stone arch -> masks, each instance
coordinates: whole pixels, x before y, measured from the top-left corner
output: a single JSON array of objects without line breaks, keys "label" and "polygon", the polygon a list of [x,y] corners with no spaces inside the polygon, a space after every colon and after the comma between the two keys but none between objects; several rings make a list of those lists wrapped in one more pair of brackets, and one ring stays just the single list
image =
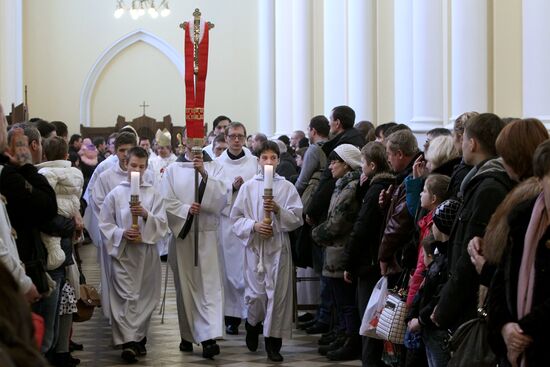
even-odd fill
[{"label": "stone arch", "polygon": [[102,53],[91,68],[86,78],[81,92],[80,101],[80,123],[86,126],[90,126],[91,112],[91,99],[98,79],[107,65],[121,52],[128,47],[139,41],[144,42],[157,49],[169,59],[176,67],[183,80],[184,74],[184,68],[183,57],[170,45],[165,41],[151,33],[142,29],[138,29],[120,38],[115,42]]}]

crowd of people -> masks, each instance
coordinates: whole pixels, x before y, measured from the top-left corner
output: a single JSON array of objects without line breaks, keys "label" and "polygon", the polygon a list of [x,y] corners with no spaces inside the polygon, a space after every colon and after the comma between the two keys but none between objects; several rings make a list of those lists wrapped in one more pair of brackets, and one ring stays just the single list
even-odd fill
[{"label": "crowd of people", "polygon": [[[217,116],[200,154],[184,136],[175,147],[170,132],[158,130],[154,137],[141,136],[129,125],[105,139],[69,134],[64,122],[36,119],[8,126],[0,105],[0,298],[0,326],[0,364],[8,366],[76,366],[79,362],[70,352],[82,346],[70,340],[80,284],[85,283],[77,248],[88,241],[97,247],[102,311],[112,326],[113,345],[121,350],[121,359],[132,364],[147,353],[147,335],[152,314],[161,300],[161,261],[166,261],[174,275],[181,351],[188,354],[200,343],[203,358],[213,358],[222,352],[216,340],[245,331],[246,348],[256,353],[262,333],[269,361],[282,362],[281,348],[293,331],[294,267],[309,268],[319,279],[316,314],[302,314],[296,322],[307,334],[319,334],[319,353],[334,361],[361,359],[364,366],[447,366],[452,358],[447,341],[463,323],[478,318],[480,308],[488,323],[486,341],[494,355],[494,365],[550,366],[550,355],[544,352],[550,320],[550,147],[548,131],[538,119],[503,119],[492,113],[466,112],[457,118],[452,129],[438,128],[429,131],[423,148],[406,124],[357,122],[353,108],[336,106],[328,117],[314,116],[306,130],[269,138],[260,132],[249,136],[245,125],[226,116]],[[360,325],[374,290],[383,276],[389,288],[400,287],[407,312],[405,337],[398,343],[360,334]]]}]

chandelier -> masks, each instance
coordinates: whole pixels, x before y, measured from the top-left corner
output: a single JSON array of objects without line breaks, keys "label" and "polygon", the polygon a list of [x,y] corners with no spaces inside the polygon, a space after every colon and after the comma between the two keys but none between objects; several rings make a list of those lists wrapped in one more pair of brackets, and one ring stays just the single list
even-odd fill
[{"label": "chandelier", "polygon": [[159,0],[159,4],[157,7],[155,4],[155,0],[131,0],[131,5],[126,6],[124,0],[117,0],[117,5],[114,13],[114,17],[118,19],[123,16],[123,15],[126,10],[130,13],[131,18],[135,20],[143,16],[147,12],[152,19],[158,18],[159,14],[163,17],[167,17],[170,13],[170,9],[168,5],[168,0]]}]

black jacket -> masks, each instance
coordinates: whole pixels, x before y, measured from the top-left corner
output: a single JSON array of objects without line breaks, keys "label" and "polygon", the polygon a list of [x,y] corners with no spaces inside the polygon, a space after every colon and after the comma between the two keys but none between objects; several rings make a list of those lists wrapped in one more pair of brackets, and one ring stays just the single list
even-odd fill
[{"label": "black jacket", "polygon": [[39,259],[45,259],[46,253],[40,238],[40,228],[44,226],[57,216],[57,209],[56,194],[44,176],[40,175],[34,165],[28,164],[18,167],[10,166],[8,158],[0,153],[0,162],[4,167],[0,176],[0,192],[6,199],[7,203],[6,208],[13,228],[17,234],[16,242],[20,259],[24,262]]},{"label": "black jacket", "polygon": [[458,198],[458,196],[462,182],[468,173],[472,168],[472,166],[468,165],[461,159],[459,163],[455,165],[451,176],[450,174],[451,179],[447,193],[449,198]]},{"label": "black jacket", "polygon": [[395,183],[395,177],[389,173],[382,173],[375,176],[369,181],[365,183],[367,189],[362,198],[362,204],[357,218],[354,224],[353,229],[346,244],[344,252],[345,266],[346,271],[350,272],[353,276],[360,277],[366,276],[373,271],[379,273],[380,269],[378,263],[378,252],[385,219],[384,214],[378,203],[379,194],[382,190],[386,190],[391,184]]},{"label": "black jacket", "polygon": [[[320,178],[317,189],[312,198],[311,203],[308,208],[304,208],[305,213],[315,222],[318,224],[322,222],[326,219],[331,196],[334,190],[336,180],[332,178],[332,173],[327,165]],[[354,128],[350,128],[332,138],[331,140],[323,144],[322,148],[326,155],[328,157],[333,150],[338,146],[342,144],[351,144],[361,149],[365,143],[364,135]]]},{"label": "black jacket", "polygon": [[509,215],[510,232],[506,251],[493,279],[489,293],[488,315],[489,339],[494,351],[502,360],[506,359],[506,347],[501,335],[501,329],[507,322],[517,322],[525,333],[533,338],[533,343],[526,351],[528,366],[550,366],[550,354],[548,350],[550,343],[550,337],[548,331],[550,327],[550,248],[547,241],[550,240],[550,226],[546,231],[537,248],[535,263],[535,278],[533,300],[531,312],[518,321],[517,314],[517,291],[519,274],[522,258],[525,236],[536,199],[531,199],[517,206]]},{"label": "black jacket", "polygon": [[492,159],[480,163],[476,168],[477,172],[469,181],[464,183],[463,202],[459,210],[451,231],[449,242],[450,246],[448,254],[449,280],[441,292],[440,299],[436,312],[436,319],[441,326],[445,328],[454,329],[463,323],[477,316],[478,291],[480,280],[467,252],[467,246],[470,240],[476,236],[483,237],[487,225],[493,213],[513,186],[513,182],[509,178],[502,165],[500,159]]},{"label": "black jacket", "polygon": [[430,317],[439,300],[439,294],[442,287],[446,284],[448,274],[446,253],[448,244],[446,243],[436,242],[435,244],[440,253],[435,256],[433,261],[428,267],[425,272],[425,278],[422,286],[419,290],[415,298],[406,321],[414,318],[418,318],[420,324],[424,327],[435,329],[439,328],[431,321]]},{"label": "black jacket", "polygon": [[298,173],[296,162],[290,153],[286,152],[280,154],[280,160],[276,170],[276,173],[285,178],[285,179],[290,181],[292,177],[297,175]]}]

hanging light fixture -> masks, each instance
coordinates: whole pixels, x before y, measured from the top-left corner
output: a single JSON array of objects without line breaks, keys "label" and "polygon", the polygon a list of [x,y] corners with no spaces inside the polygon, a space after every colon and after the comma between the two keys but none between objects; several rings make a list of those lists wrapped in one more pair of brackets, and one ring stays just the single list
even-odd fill
[{"label": "hanging light fixture", "polygon": [[117,0],[117,4],[114,13],[114,17],[118,19],[123,16],[127,9],[132,19],[136,20],[148,13],[150,17],[154,19],[158,18],[159,14],[163,17],[167,17],[170,13],[170,9],[168,5],[168,0],[161,0],[158,6],[155,5],[155,0],[131,0],[131,3],[126,7],[124,0]]}]

